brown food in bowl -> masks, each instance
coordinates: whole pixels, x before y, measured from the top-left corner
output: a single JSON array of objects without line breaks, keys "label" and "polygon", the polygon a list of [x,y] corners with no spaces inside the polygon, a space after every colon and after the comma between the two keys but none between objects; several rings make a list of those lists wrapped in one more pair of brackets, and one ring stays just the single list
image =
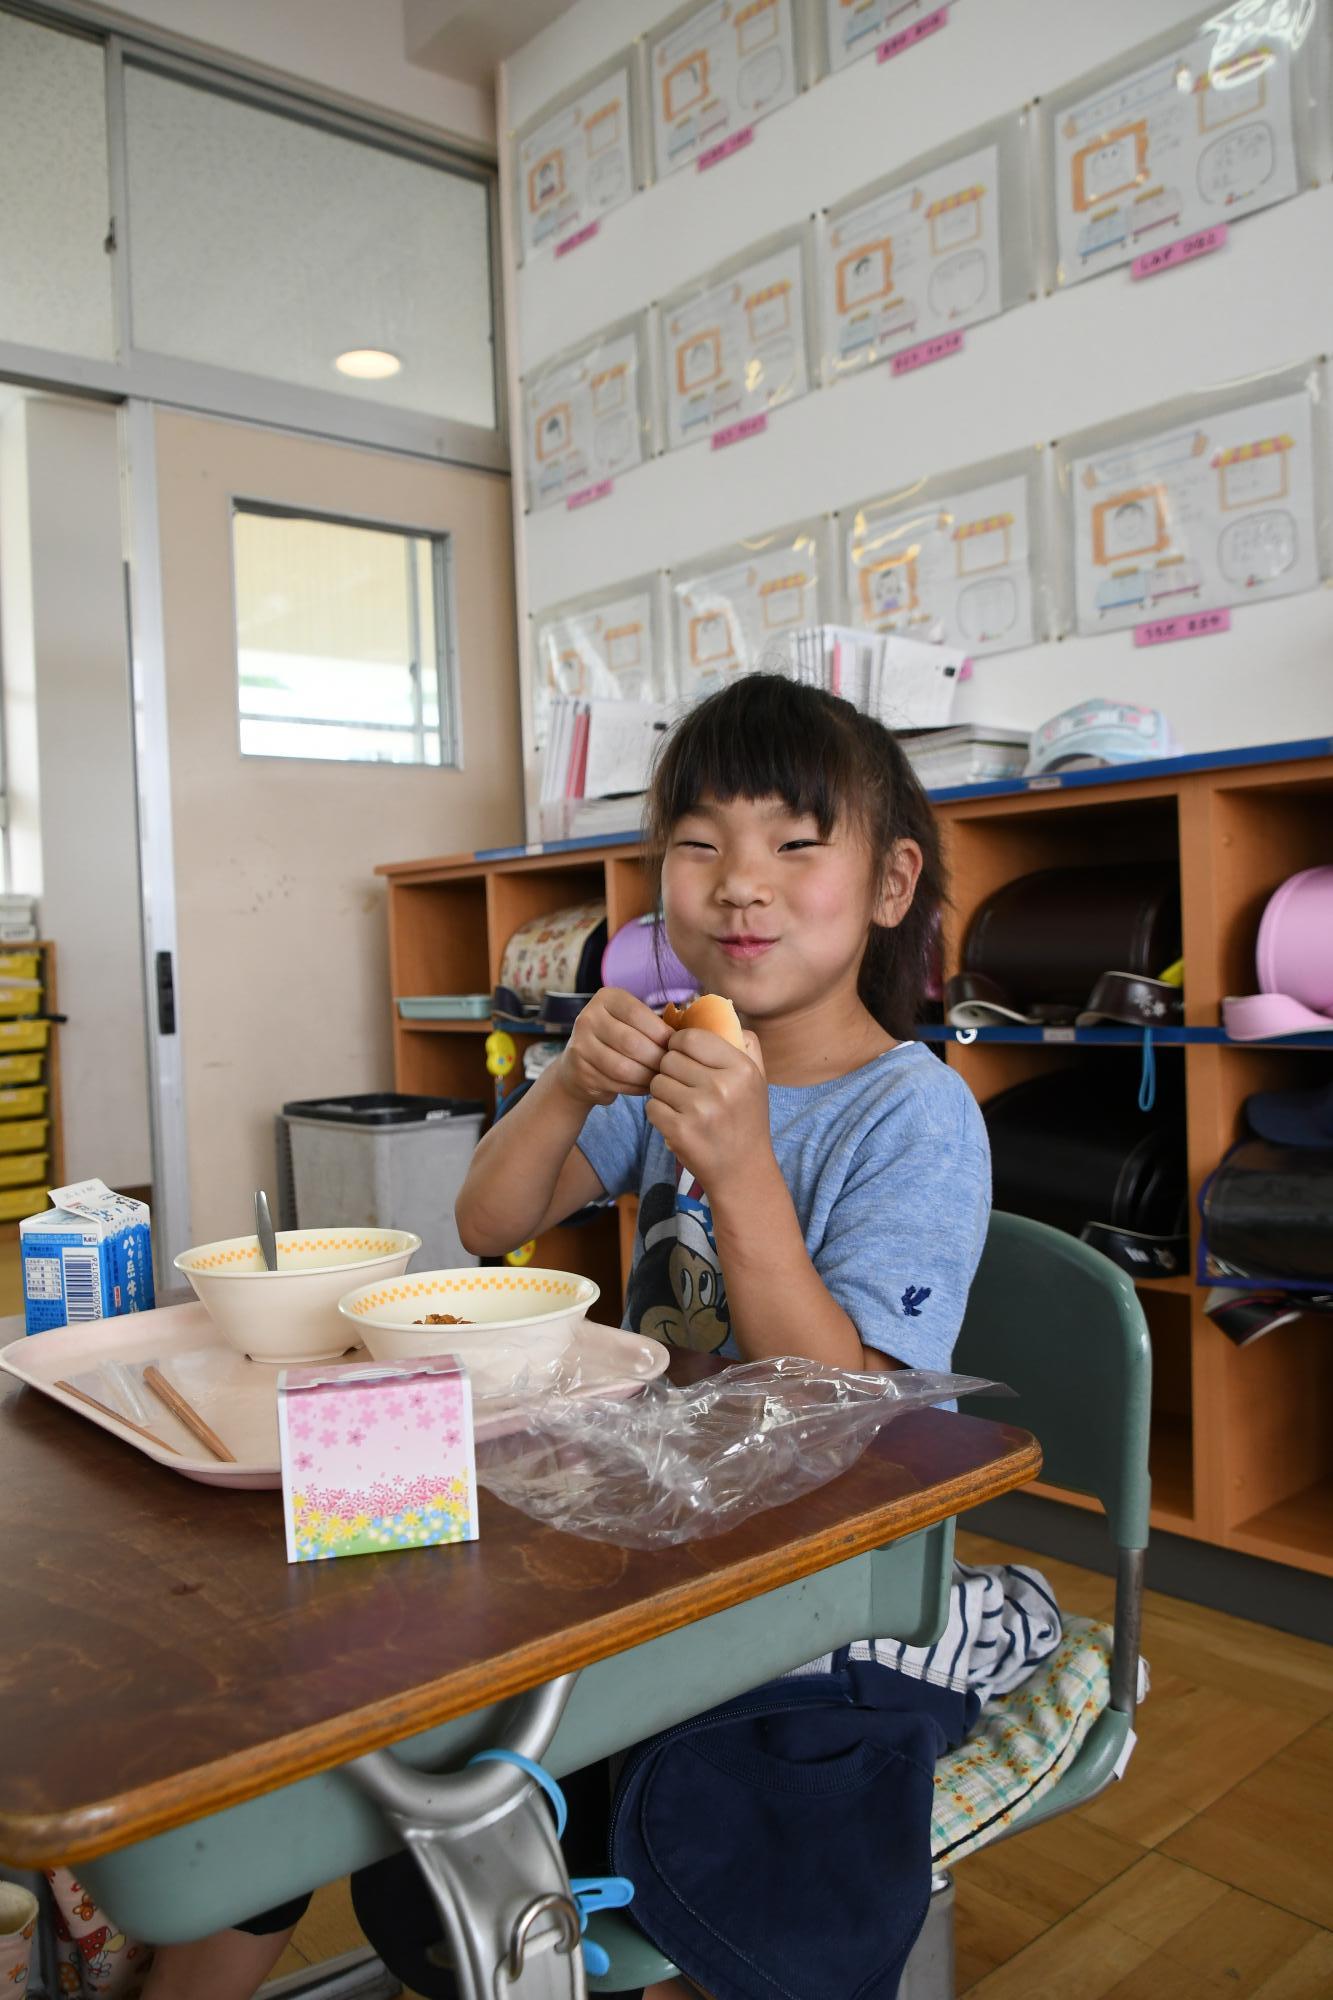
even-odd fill
[{"label": "brown food in bowl", "polygon": [[462,1326],[474,1323],[459,1316],[447,1313],[433,1313],[412,1323],[418,1326]]}]

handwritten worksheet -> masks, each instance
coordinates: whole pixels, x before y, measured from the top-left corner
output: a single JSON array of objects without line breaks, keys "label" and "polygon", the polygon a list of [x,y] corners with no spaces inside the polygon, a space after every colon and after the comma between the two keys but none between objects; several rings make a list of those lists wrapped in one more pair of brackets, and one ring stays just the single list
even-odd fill
[{"label": "handwritten worksheet", "polygon": [[939,497],[905,500],[902,494],[867,504],[840,518],[849,623],[956,647],[974,656],[1014,649],[1034,643],[1032,560],[1028,480],[1021,475]]},{"label": "handwritten worksheet", "polygon": [[990,145],[830,214],[822,282],[825,379],[831,381],[936,335],[992,317],[1002,310],[1001,294],[998,148]]},{"label": "handwritten worksheet", "polygon": [[560,246],[632,196],[634,187],[629,69],[624,66],[522,136],[516,147],[516,176],[521,242],[524,259],[541,249]]},{"label": "handwritten worksheet", "polygon": [[760,669],[783,672],[793,671],[792,634],[820,619],[819,539],[814,525],[734,548],[702,566],[687,566],[671,576],[676,633],[675,653],[682,695],[688,700],[713,691],[736,675]]},{"label": "handwritten worksheet", "polygon": [[644,427],[641,413],[639,332],[633,329],[601,339],[529,376],[524,383],[525,440],[528,504],[534,510],[556,503],[637,466],[644,457]]},{"label": "handwritten worksheet", "polygon": [[797,84],[792,0],[709,0],[651,48],[649,63],[656,172],[660,179],[710,153],[795,97]]},{"label": "handwritten worksheet", "polygon": [[961,0],[900,0],[825,0],[829,69],[837,71],[907,31],[927,27],[945,25]]},{"label": "handwritten worksheet", "polygon": [[661,318],[668,449],[766,413],[808,391],[804,256],[798,238],[723,279],[707,283],[663,307]]},{"label": "handwritten worksheet", "polygon": [[1196,610],[1253,602],[1314,588],[1320,583],[1313,478],[1312,410],[1309,396],[1296,393],[1143,435],[1090,456],[1073,457],[1068,468],[1074,520],[1076,615],[1079,632],[1096,632]]},{"label": "handwritten worksheet", "polygon": [[552,696],[657,702],[666,696],[665,676],[657,651],[652,590],[647,584],[613,595],[599,597],[538,618],[534,625],[532,702],[535,748],[544,747],[548,730]]},{"label": "handwritten worksheet", "polygon": [[1286,39],[1238,34],[1223,14],[1153,63],[1132,69],[1086,98],[1052,114],[1059,282],[1070,285],[1212,225],[1230,222],[1297,193],[1299,178],[1292,112],[1291,58]]}]

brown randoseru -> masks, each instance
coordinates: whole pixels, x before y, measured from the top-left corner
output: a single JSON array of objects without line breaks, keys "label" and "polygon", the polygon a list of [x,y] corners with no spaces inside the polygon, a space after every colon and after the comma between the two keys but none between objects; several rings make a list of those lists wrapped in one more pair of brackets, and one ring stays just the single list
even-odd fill
[{"label": "brown randoseru", "polygon": [[744,1036],[734,1006],[728,998],[714,994],[702,994],[681,1009],[669,1002],[663,1010],[662,1017],[668,1027],[674,1031],[684,1028],[697,1028],[713,1032],[739,1050],[745,1051]]}]

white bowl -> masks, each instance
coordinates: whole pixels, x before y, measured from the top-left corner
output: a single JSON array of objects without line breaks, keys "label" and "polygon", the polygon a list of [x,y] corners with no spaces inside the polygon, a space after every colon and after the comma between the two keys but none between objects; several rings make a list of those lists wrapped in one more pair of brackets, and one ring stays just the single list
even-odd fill
[{"label": "white bowl", "polygon": [[278,1270],[267,1270],[255,1235],[227,1239],[190,1249],[175,1260],[227,1343],[256,1361],[275,1364],[335,1359],[353,1344],[352,1330],[337,1308],[350,1283],[399,1278],[422,1241],[413,1233],[366,1225],[278,1232]]},{"label": "white bowl", "polygon": [[[567,1349],[576,1329],[601,1294],[594,1282],[572,1273],[535,1267],[467,1268],[413,1274],[392,1281],[366,1284],[342,1297],[339,1310],[376,1360],[400,1360],[450,1352],[466,1366],[476,1393],[500,1394],[524,1373],[549,1367]],[[452,1313],[470,1324],[455,1326],[428,1326],[416,1324],[432,1312]]]}]

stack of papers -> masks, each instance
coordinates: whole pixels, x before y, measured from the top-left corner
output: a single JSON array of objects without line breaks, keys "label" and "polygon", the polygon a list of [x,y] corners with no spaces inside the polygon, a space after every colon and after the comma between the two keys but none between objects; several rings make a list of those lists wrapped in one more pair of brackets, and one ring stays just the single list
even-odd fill
[{"label": "stack of papers", "polygon": [[927,731],[905,737],[902,745],[920,780],[927,789],[936,789],[1021,776],[1027,764],[1029,733],[975,722],[953,728]]},{"label": "stack of papers", "polygon": [[793,678],[803,684],[816,686],[843,697],[893,730],[944,728],[950,721],[957,688],[971,670],[966,654],[954,648],[848,627],[825,625],[800,629],[792,637]]}]

